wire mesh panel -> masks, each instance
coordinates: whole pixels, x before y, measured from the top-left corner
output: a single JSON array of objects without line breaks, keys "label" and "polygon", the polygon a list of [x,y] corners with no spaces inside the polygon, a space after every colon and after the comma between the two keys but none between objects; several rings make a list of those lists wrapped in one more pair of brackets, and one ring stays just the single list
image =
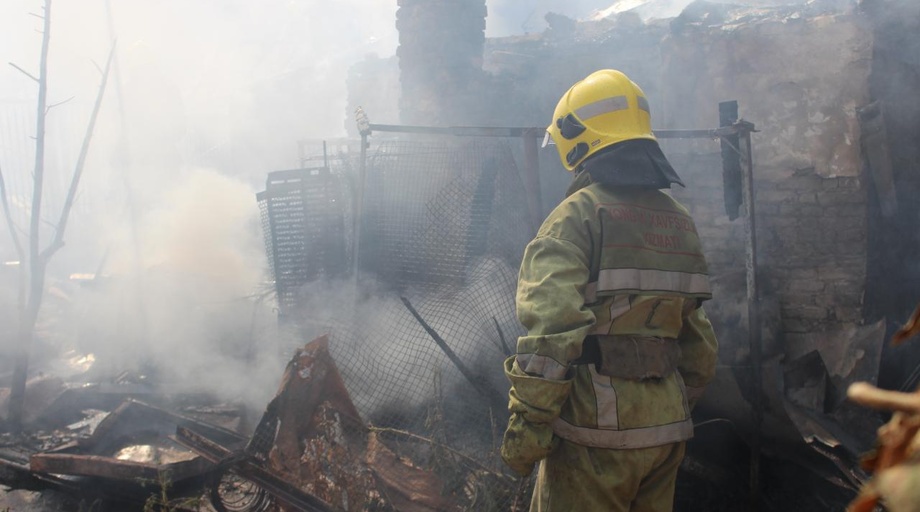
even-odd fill
[{"label": "wire mesh panel", "polygon": [[[509,146],[496,141],[435,139],[426,141],[386,141],[370,152],[367,164],[359,259],[361,272],[358,279],[313,280],[303,285],[288,313],[297,320],[300,341],[328,333],[330,351],[352,401],[365,422],[393,452],[436,474],[443,485],[442,494],[461,510],[508,510],[520,489],[518,481],[507,474],[497,452],[507,417],[507,384],[501,362],[512,352],[522,329],[513,310],[517,270],[524,247],[532,236],[525,193]],[[280,244],[272,246],[276,266]],[[283,218],[267,216],[269,224]],[[275,276],[286,275],[278,267]]]},{"label": "wire mesh panel", "polygon": [[280,309],[284,313],[297,303],[297,294],[303,285],[321,278],[332,278],[344,276],[350,269],[346,252],[345,222],[346,192],[343,181],[326,168],[278,171],[269,173],[265,191],[257,194],[261,212],[266,248],[275,285]]},{"label": "wire mesh panel", "polygon": [[415,285],[439,285],[462,281],[471,262],[475,257],[490,254],[516,262],[529,234],[526,214],[527,208],[514,160],[507,145],[486,141],[471,141],[464,144],[395,141],[382,144],[370,160],[367,175],[361,261],[362,268],[375,274],[382,282],[400,287]]}]

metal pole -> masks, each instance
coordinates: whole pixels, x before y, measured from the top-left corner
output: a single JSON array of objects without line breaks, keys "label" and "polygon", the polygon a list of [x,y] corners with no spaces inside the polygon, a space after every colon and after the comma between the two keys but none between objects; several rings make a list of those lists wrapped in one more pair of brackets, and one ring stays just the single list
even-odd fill
[{"label": "metal pole", "polygon": [[366,177],[368,137],[368,133],[362,131],[361,138],[360,159],[358,179],[356,185],[353,226],[353,278],[357,289],[358,274],[360,267],[360,242],[362,234],[363,225],[362,221],[365,183]]},{"label": "metal pole", "polygon": [[371,132],[369,118],[361,106],[355,109],[356,124],[361,137],[359,172],[355,192],[353,228],[353,272],[354,288],[357,295],[358,287],[358,275],[360,267],[360,241],[362,234],[362,226],[363,208],[366,176],[367,160],[368,138]]},{"label": "metal pole", "polygon": [[[441,127],[410,125],[396,125],[369,123],[367,128],[371,131],[384,132],[477,137],[498,137],[503,138],[532,136],[538,139],[542,138],[546,128],[538,127],[487,127],[465,126]],[[653,130],[657,139],[714,139],[731,135],[743,131],[744,127],[729,125],[717,129],[677,130]]]}]

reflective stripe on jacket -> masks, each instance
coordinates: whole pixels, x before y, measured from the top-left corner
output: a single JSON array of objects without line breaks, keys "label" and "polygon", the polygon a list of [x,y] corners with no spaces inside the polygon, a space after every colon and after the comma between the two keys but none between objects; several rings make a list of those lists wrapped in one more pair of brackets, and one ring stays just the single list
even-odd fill
[{"label": "reflective stripe on jacket", "polygon": [[[711,326],[699,304],[711,297],[707,270],[695,224],[686,209],[667,194],[654,189],[614,188],[593,184],[571,193],[550,215],[524,253],[517,293],[517,314],[529,333],[518,340],[517,366],[528,375],[553,380],[573,380],[569,396],[560,407],[552,428],[558,436],[579,444],[607,448],[639,448],[681,441],[693,436],[689,404],[714,375],[717,345]],[[571,365],[581,354],[583,339],[589,334],[646,336],[678,339],[682,354],[677,371],[662,379],[630,380],[600,375],[593,364]]]}]

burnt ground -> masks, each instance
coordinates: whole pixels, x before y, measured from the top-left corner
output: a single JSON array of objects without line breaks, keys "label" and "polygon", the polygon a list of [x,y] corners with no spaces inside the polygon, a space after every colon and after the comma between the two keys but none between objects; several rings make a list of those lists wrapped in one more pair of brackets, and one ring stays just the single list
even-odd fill
[{"label": "burnt ground", "polygon": [[[848,503],[855,497],[855,493],[842,489],[798,465],[785,461],[766,457],[762,459],[760,512],[825,512],[844,511]],[[746,459],[740,458],[734,466],[717,468],[715,478],[704,478],[696,475],[700,471],[681,471],[677,483],[674,512],[735,512],[741,510],[750,510],[750,496],[748,482],[749,470]],[[0,512],[122,512],[129,510],[125,504],[104,505],[97,502],[90,502],[53,490],[12,489],[0,484]],[[208,501],[207,496],[203,495],[196,500],[188,501],[184,507],[169,510],[182,510],[204,512],[215,512]],[[143,511],[168,509],[144,508],[144,504],[136,504],[134,510]]]},{"label": "burnt ground", "polygon": [[757,507],[752,507],[751,449],[727,422],[705,422],[695,429],[695,437],[688,442],[687,454],[678,477],[674,512],[735,512],[741,510],[756,510],[760,512],[826,512],[843,511],[856,496],[855,487],[842,487],[846,479],[829,460],[805,446],[776,450],[771,455],[761,454],[758,482],[760,496]]},{"label": "burnt ground", "polygon": [[[688,447],[687,456],[677,482],[674,512],[708,511],[713,512],[751,510],[750,473],[750,449],[729,421],[701,421]],[[789,461],[797,454],[774,449],[773,456],[763,456],[761,462],[759,512],[779,512],[842,511],[855,496],[855,491],[840,488],[829,481],[832,471],[821,474]],[[40,482],[14,483],[0,466],[0,512],[82,512],[179,511],[214,512],[206,496],[200,496],[196,502],[186,502],[184,507],[151,508],[140,501],[107,505],[86,499],[74,498],[75,494],[84,494],[84,489],[68,493],[51,490]],[[66,401],[71,408],[54,408],[62,423],[75,422],[81,418],[86,407],[81,400],[74,398]],[[218,407],[193,407],[197,412],[208,415],[203,420],[212,423],[227,412]],[[0,452],[8,445],[0,436]],[[197,399],[190,399],[191,403],[179,402],[184,406],[197,404]],[[175,499],[171,490],[168,499]]]},{"label": "burnt ground", "polygon": [[[760,512],[825,512],[844,511],[849,502],[855,498],[855,493],[841,488],[795,464],[777,459],[763,458],[761,469],[761,487]],[[674,512],[734,512],[751,509],[750,487],[746,481],[739,481],[749,476],[749,468],[738,467],[735,474],[736,478],[732,483],[722,485],[682,472],[678,478]]]}]

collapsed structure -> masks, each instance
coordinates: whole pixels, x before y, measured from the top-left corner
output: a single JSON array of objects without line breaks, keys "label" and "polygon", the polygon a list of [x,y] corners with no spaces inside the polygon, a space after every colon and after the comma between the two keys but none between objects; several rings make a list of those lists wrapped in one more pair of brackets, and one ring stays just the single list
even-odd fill
[{"label": "collapsed structure", "polygon": [[[403,122],[400,134],[349,125],[362,144],[312,161],[311,168],[270,173],[259,201],[283,328],[301,339],[324,334],[342,381],[330,403],[311,402],[312,417],[299,418],[288,408],[269,406],[273,446],[259,446],[259,427],[249,444],[288,486],[316,495],[342,510],[373,504],[420,510],[444,509],[508,510],[519,505],[522,492],[505,474],[496,452],[505,418],[500,360],[512,351],[519,328],[512,308],[516,270],[522,250],[542,216],[559,201],[568,179],[552,151],[538,154],[534,142],[560,93],[575,79],[599,68],[620,68],[641,83],[650,100],[655,130],[718,128],[720,102],[738,100],[741,117],[755,123],[753,151],[756,232],[745,233],[739,181],[722,173],[725,143],[717,137],[662,140],[663,148],[689,186],[673,192],[694,213],[711,268],[715,298],[707,307],[721,341],[720,374],[700,405],[697,432],[684,475],[713,484],[723,496],[678,487],[677,508],[727,509],[759,481],[738,476],[749,464],[748,449],[793,462],[831,485],[771,502],[776,509],[807,509],[813,501],[845,503],[867,478],[855,461],[872,443],[879,418],[846,402],[845,388],[857,379],[904,390],[917,386],[916,348],[883,351],[883,340],[918,301],[920,268],[912,263],[920,238],[913,226],[917,187],[914,139],[920,103],[907,92],[916,84],[916,43],[907,36],[920,21],[920,9],[909,0],[814,1],[802,6],[742,7],[698,1],[674,19],[647,20],[629,11],[587,23],[549,14],[545,33],[490,40],[483,38],[484,1],[401,1],[399,10],[400,50],[392,60],[371,59],[351,70],[349,113],[360,104],[374,121]],[[751,333],[747,294],[751,272],[759,276],[760,292],[752,299],[761,330]],[[314,366],[305,364],[287,374],[310,380]],[[212,461],[223,468],[234,454],[217,452]],[[515,127],[464,131],[459,125]],[[398,479],[417,481],[420,491],[407,490]],[[752,250],[756,254],[757,268],[744,268]],[[443,464],[444,453],[463,463]],[[295,425],[282,430],[280,415]],[[261,496],[248,506],[264,507]]]}]

